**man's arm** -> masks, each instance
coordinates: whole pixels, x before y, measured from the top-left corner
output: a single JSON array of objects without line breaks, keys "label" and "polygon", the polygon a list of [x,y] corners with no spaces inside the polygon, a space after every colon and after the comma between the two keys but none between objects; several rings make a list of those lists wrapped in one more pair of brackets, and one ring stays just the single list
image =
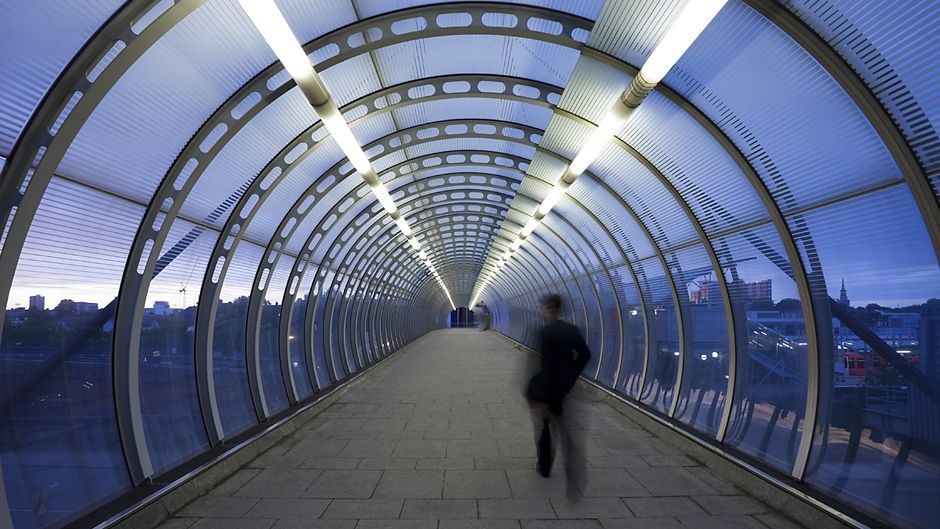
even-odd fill
[{"label": "man's arm", "polygon": [[575,378],[584,370],[590,359],[591,353],[579,330],[576,330],[575,350],[577,354],[575,361],[575,365],[577,370],[577,374]]}]

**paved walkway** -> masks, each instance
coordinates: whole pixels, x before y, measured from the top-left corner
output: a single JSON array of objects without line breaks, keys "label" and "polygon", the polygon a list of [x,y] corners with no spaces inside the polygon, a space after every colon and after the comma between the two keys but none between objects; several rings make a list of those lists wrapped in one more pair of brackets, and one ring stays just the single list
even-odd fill
[{"label": "paved walkway", "polygon": [[171,519],[161,529],[425,528],[434,529],[490,528],[495,529],[590,528],[795,529],[787,519],[713,475],[710,471],[610,408],[573,396],[565,408],[583,429],[581,441],[588,460],[587,481],[578,483],[582,497],[568,500],[562,464],[547,480],[535,472],[532,425],[521,389],[531,358],[517,351],[496,334],[470,330],[435,331],[378,369],[375,377],[351,389],[340,401]]}]

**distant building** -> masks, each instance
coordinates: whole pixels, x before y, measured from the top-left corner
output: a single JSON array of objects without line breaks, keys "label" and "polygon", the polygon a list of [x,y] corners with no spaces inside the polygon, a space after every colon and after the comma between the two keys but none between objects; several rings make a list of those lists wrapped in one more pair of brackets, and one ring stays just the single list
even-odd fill
[{"label": "distant building", "polygon": [[155,301],[153,306],[152,315],[163,316],[169,315],[173,312],[168,301]]},{"label": "distant building", "polygon": [[850,307],[850,301],[847,295],[847,290],[846,290],[844,278],[843,277],[841,286],[839,302],[842,306]]},{"label": "distant building", "polygon": [[[757,301],[765,301],[772,302],[772,279],[767,279],[760,281],[743,283],[743,291],[746,303],[751,303]],[[712,280],[703,280],[698,283],[699,290],[690,292],[690,301],[694,304],[721,303],[721,296],[718,283]]]},{"label": "distant building", "polygon": [[74,302],[75,308],[77,314],[83,314],[95,312],[97,311],[99,307],[97,303],[83,302]]},{"label": "distant building", "polygon": [[760,281],[752,282],[744,282],[744,288],[747,302],[762,301],[772,301],[772,280],[770,279]]},{"label": "distant building", "polygon": [[45,310],[45,300],[44,296],[40,295],[35,295],[29,297],[29,310],[34,310],[41,311]]}]

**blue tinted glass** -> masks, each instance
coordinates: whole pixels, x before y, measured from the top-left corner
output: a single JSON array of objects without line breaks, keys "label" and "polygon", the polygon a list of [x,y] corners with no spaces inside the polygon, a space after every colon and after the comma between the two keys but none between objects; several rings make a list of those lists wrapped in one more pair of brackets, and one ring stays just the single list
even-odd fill
[{"label": "blue tinted glass", "polygon": [[258,335],[259,358],[261,365],[264,392],[269,413],[273,413],[287,408],[289,404],[286,391],[286,386],[289,382],[283,376],[279,336],[280,332],[280,320],[282,316],[281,303],[287,284],[288,277],[294,260],[286,255],[281,255],[269,278],[261,313],[260,331]]},{"label": "blue tinted glass", "polygon": [[261,327],[259,335],[259,351],[264,392],[269,414],[288,408],[288,401],[281,369],[278,337],[279,331],[278,327],[281,313],[281,304],[266,304],[262,307],[261,322]]},{"label": "blue tinted glass", "polygon": [[646,336],[644,314],[639,295],[629,267],[624,264],[611,271],[615,281],[615,289],[619,298],[622,311],[621,331],[623,343],[622,355],[617,364],[611,366],[614,370],[615,378],[618,372],[619,376],[615,389],[634,397],[638,394],[639,379],[642,375],[645,355]]},{"label": "blue tinted glass", "polygon": [[208,448],[208,443],[197,395],[194,355],[196,310],[195,302],[199,299],[202,275],[218,233],[178,219],[170,229],[152,278],[142,319],[139,354],[140,376],[140,393],[143,421],[152,463],[157,474],[170,469]]},{"label": "blue tinted glass", "polygon": [[765,225],[743,232],[715,239],[713,245],[723,267],[731,298],[737,345],[736,374],[732,412],[724,441],[786,472],[791,470],[799,445],[803,424],[807,379],[806,332],[795,282],[780,267],[785,265],[778,257],[785,255],[779,237],[771,225]]},{"label": "blue tinted glass", "polygon": [[227,275],[224,280],[221,299],[217,309],[212,345],[214,382],[222,427],[227,438],[238,434],[258,421],[249,390],[245,352],[248,299],[257,265],[263,254],[263,248],[243,241],[235,251]]},{"label": "blue tinted glass", "polygon": [[684,325],[690,335],[686,337],[687,346],[684,361],[679,399],[674,417],[709,435],[716,435],[725,402],[728,381],[729,341],[725,309],[717,281],[716,273],[703,245],[697,245],[671,254],[670,270],[677,287]]},{"label": "blue tinted glass", "polygon": [[311,379],[308,369],[308,355],[304,338],[305,334],[304,323],[310,288],[315,270],[310,269],[314,267],[309,261],[304,270],[303,276],[299,282],[295,295],[295,299],[291,309],[288,342],[289,353],[295,386],[300,399],[311,395],[316,387],[311,385]]},{"label": "blue tinted glass", "polygon": [[818,321],[832,323],[820,326],[821,385],[818,424],[806,480],[831,495],[901,526],[935,526],[936,500],[940,495],[940,437],[936,432],[940,410],[940,370],[937,359],[940,349],[940,272],[928,237],[909,191],[902,185],[811,211],[789,221],[796,234],[803,235],[801,249],[814,271],[811,281]]},{"label": "blue tinted glass", "polygon": [[668,278],[658,258],[650,258],[636,263],[636,267],[640,281],[640,289],[646,305],[647,317],[651,323],[651,331],[644,386],[640,399],[663,412],[668,412],[674,396],[673,392],[679,359],[675,354],[679,349],[679,333],[676,312],[676,306]]},{"label": "blue tinted glass", "polygon": [[613,376],[615,367],[619,359],[622,348],[621,335],[622,307],[619,306],[617,294],[611,281],[607,274],[596,273],[593,280],[595,284],[599,285],[599,289],[604,329],[604,345],[603,350],[592,350],[592,357],[590,368],[584,372],[593,378],[596,371],[598,380],[605,380],[607,385],[613,386]]},{"label": "blue tinted glass", "polygon": [[131,488],[115,417],[112,372],[112,347],[116,298],[126,257],[143,211],[141,207],[55,177],[49,186],[32,223],[11,288],[0,347],[0,463],[14,526],[28,529],[62,525]]}]

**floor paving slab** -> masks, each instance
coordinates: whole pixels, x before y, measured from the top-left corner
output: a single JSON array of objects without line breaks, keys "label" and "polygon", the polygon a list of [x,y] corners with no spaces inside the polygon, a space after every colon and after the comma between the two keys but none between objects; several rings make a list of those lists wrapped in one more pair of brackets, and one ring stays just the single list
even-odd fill
[{"label": "floor paving slab", "polygon": [[802,529],[786,517],[742,492],[711,470],[605,404],[592,392],[577,388],[565,403],[565,414],[587,461],[586,479],[579,479],[569,498],[563,452],[558,452],[551,477],[545,479],[534,471],[535,439],[528,407],[521,393],[530,359],[495,334],[468,330],[433,332],[339,396],[334,404],[289,434],[208,493],[183,508],[159,529],[368,529],[372,528],[463,529]]},{"label": "floor paving slab", "polygon": [[429,519],[478,519],[478,509],[476,500],[468,499],[406,499],[401,517],[406,518]]}]

